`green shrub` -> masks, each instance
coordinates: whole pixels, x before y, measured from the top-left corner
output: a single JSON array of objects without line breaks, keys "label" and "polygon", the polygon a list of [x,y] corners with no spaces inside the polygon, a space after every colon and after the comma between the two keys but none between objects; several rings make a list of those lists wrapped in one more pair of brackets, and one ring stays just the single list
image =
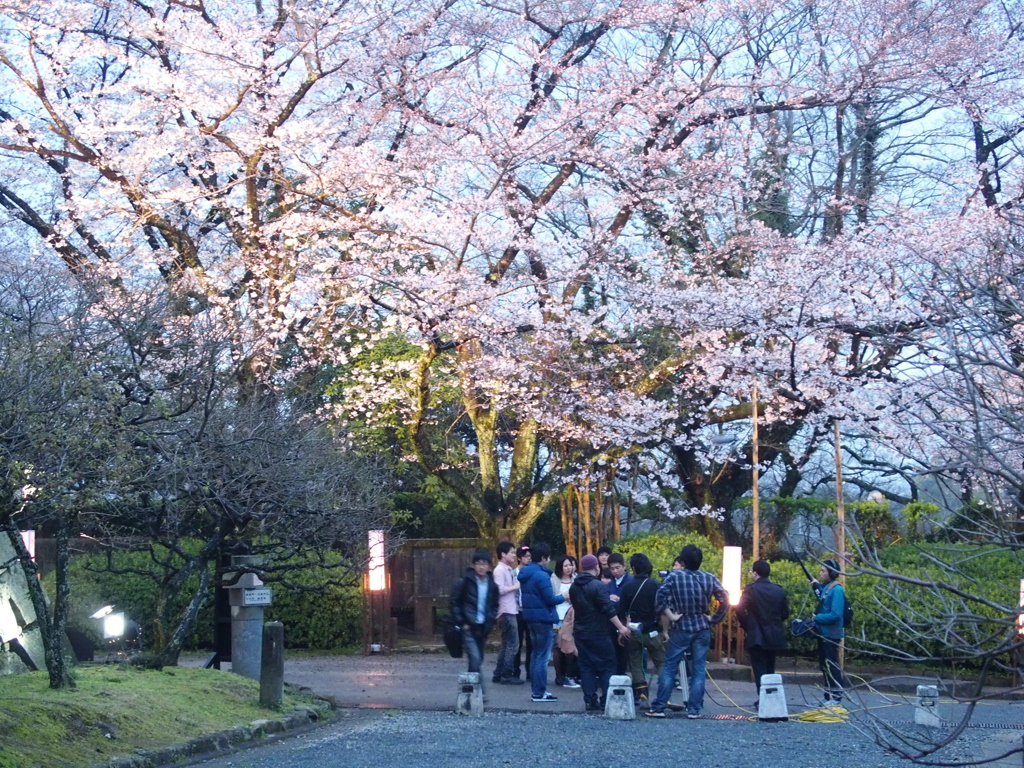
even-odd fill
[{"label": "green shrub", "polygon": [[[883,565],[891,571],[914,578],[944,580],[982,598],[1007,607],[1004,612],[975,601],[968,605],[970,614],[990,620],[977,631],[980,646],[987,630],[998,640],[1001,628],[1015,617],[1020,580],[1024,573],[1024,565],[1020,555],[1002,548],[963,544],[951,545],[929,544],[920,547],[909,545],[884,547],[881,557]],[[903,586],[897,597],[890,582],[874,576],[860,575],[846,578],[846,591],[854,605],[854,622],[846,629],[848,657],[864,659],[898,655],[900,650],[914,657],[949,658],[955,655],[949,646],[934,638],[922,640],[899,626],[892,616],[918,623],[921,630],[931,630],[930,619],[952,612],[942,601],[950,598],[921,587]],[[721,578],[722,550],[700,535],[691,533],[653,533],[626,537],[614,547],[627,557],[639,551],[647,554],[656,569],[669,569],[682,546],[693,542],[705,553],[702,568]],[[799,564],[790,560],[773,561],[771,578],[786,590],[792,618],[810,617],[817,604]],[[791,637],[791,648],[800,653],[811,653],[815,646],[812,640]],[[975,627],[969,619],[961,625],[952,624],[949,630],[969,638]],[[745,559],[743,566],[743,582],[749,584],[751,560]],[[818,565],[813,561],[805,563],[813,575],[817,575]],[[940,567],[936,560],[956,565],[955,570]],[[884,646],[897,649],[897,653],[886,653]]]},{"label": "green shrub", "polygon": [[[285,625],[285,647],[333,650],[356,646],[362,642],[362,586],[328,586],[319,591],[311,591],[272,583],[274,604],[265,611],[266,621],[280,621]],[[97,643],[102,636],[99,622],[88,617],[101,607],[110,603],[142,626],[144,645],[152,647],[160,587],[151,577],[137,574],[119,574],[103,571],[107,557],[98,555],[79,555],[72,558],[70,566],[71,607],[68,623],[85,632]],[[186,640],[185,651],[213,648],[213,594],[204,603],[190,637]],[[315,587],[337,578],[341,572],[333,569],[329,574],[317,568],[289,573],[289,580],[298,586]],[[150,554],[139,552],[117,552],[112,560],[116,569],[147,569],[152,567]],[[197,582],[195,577],[187,583],[182,602],[190,597]],[[53,594],[53,574],[43,581],[48,593]]]}]

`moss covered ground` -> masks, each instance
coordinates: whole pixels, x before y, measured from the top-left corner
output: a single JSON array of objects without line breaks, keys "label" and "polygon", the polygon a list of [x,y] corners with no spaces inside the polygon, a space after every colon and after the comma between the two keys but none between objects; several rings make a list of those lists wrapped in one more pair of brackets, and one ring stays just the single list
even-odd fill
[{"label": "moss covered ground", "polygon": [[[227,672],[176,667],[157,671],[124,666],[105,665],[75,668],[76,689],[51,691],[45,672],[0,677],[0,768],[65,768],[91,766],[140,749],[152,749],[175,744],[259,719],[281,717],[281,713],[258,707],[258,683]],[[295,705],[309,702],[286,694],[283,711],[290,711]]]}]

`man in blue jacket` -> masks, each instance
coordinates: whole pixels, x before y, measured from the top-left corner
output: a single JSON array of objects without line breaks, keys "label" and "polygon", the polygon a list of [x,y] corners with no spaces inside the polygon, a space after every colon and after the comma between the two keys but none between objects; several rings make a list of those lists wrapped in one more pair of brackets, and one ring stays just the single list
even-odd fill
[{"label": "man in blue jacket", "polygon": [[546,691],[547,670],[553,637],[553,626],[558,620],[555,606],[565,602],[565,596],[554,594],[551,581],[552,571],[547,567],[551,552],[550,547],[544,543],[532,545],[532,562],[522,567],[518,576],[522,601],[522,615],[527,624],[531,639],[532,651],[529,668],[533,702],[552,702],[558,699]]}]

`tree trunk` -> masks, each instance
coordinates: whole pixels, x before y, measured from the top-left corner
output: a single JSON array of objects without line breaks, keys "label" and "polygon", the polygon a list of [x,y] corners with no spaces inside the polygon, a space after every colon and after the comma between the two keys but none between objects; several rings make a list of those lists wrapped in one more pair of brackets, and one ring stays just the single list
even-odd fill
[{"label": "tree trunk", "polygon": [[56,531],[56,583],[53,620],[50,632],[53,649],[52,659],[48,663],[49,680],[51,689],[74,688],[75,684],[68,662],[63,652],[63,640],[65,636],[70,602],[70,591],[69,568],[70,564],[69,545],[69,523],[62,517]]},{"label": "tree trunk", "polygon": [[185,640],[191,632],[204,602],[209,595],[210,583],[210,570],[208,561],[203,560],[198,565],[200,576],[200,582],[182,617],[166,645],[158,655],[161,662],[164,666],[176,666]]}]

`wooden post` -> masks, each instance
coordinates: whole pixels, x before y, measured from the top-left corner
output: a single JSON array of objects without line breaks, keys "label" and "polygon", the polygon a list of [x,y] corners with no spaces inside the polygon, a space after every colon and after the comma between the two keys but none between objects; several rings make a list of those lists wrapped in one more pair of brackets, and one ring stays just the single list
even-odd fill
[{"label": "wooden post", "polygon": [[752,389],[752,419],[753,425],[752,448],[752,461],[753,465],[752,480],[752,510],[753,534],[752,555],[755,562],[759,559],[759,546],[760,538],[759,515],[759,442],[757,386]]},{"label": "wooden post", "polygon": [[[845,588],[846,553],[845,546],[845,510],[843,494],[842,465],[841,442],[840,428],[838,419],[834,419],[835,464],[836,472],[837,527],[836,538],[838,561],[840,568],[839,583]],[[841,640],[839,648],[839,659],[840,669],[844,667],[845,644]]]}]

